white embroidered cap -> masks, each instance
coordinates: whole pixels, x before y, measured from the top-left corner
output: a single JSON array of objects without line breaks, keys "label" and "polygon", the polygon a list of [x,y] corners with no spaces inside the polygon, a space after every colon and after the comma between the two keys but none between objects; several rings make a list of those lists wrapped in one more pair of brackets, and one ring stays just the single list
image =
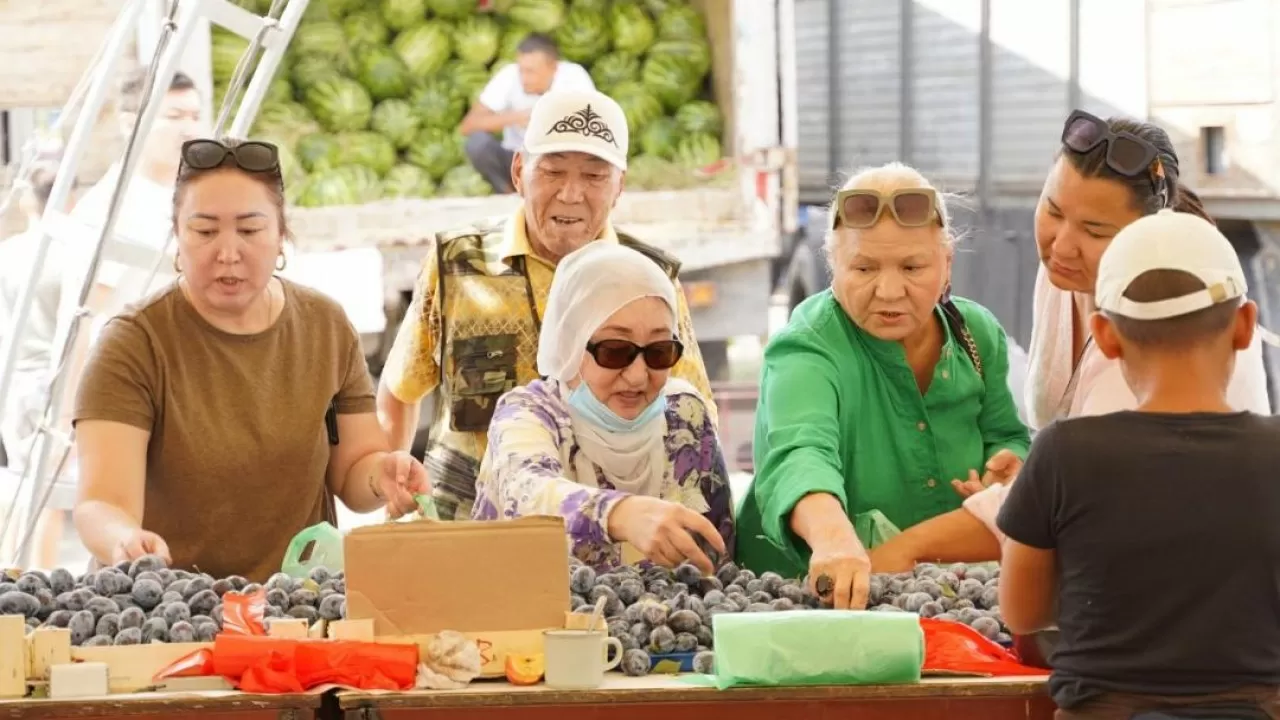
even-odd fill
[{"label": "white embroidered cap", "polygon": [[626,117],[618,103],[609,96],[594,90],[563,90],[549,92],[538,99],[532,109],[524,137],[524,149],[531,154],[542,154],[564,152],[581,152],[591,154],[623,170],[627,168],[629,135]]}]

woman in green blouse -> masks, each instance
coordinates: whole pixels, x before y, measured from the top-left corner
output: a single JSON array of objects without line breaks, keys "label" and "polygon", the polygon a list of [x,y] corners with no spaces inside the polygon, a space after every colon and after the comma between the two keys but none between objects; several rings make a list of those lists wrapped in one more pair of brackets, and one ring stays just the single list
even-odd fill
[{"label": "woman in green blouse", "polygon": [[738,562],[758,572],[771,570],[793,578],[808,574],[816,592],[835,608],[865,607],[871,562],[864,523],[875,510],[901,529],[961,506],[964,480],[1006,482],[1015,476],[1031,441],[1007,385],[1007,347],[1003,329],[988,309],[949,294],[954,241],[946,208],[938,194],[917,171],[896,163],[855,174],[837,194],[826,244],[833,272],[832,287],[797,306],[787,327],[766,347],[754,441],[756,474],[739,516]]}]

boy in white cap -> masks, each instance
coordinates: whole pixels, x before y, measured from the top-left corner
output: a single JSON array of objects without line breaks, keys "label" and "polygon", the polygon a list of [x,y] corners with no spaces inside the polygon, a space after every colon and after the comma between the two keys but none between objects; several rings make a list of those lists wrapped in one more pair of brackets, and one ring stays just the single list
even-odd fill
[{"label": "boy in white cap", "polygon": [[629,139],[626,117],[615,100],[594,90],[551,90],[533,105],[520,150],[512,162],[511,181],[524,201],[512,215],[489,219],[432,237],[411,305],[381,373],[378,401],[379,419],[396,447],[407,450],[412,446],[422,399],[438,389],[425,460],[441,518],[469,518],[475,495],[475,478],[487,445],[487,430],[497,401],[506,391],[537,379],[536,356],[547,295],[559,259],[592,242],[622,243],[651,258],[677,286],[678,335],[687,350],[671,374],[691,383],[708,401],[714,419],[708,378],[694,337],[688,307],[678,283],[678,260],[613,228],[609,217],[623,189]]},{"label": "boy in white cap", "polygon": [[1091,319],[1093,337],[1106,357],[1118,360],[1139,404],[1135,411],[1060,421],[1040,432],[996,522],[1004,535],[1000,596],[1002,615],[1012,632],[1026,634],[1057,624],[1061,638],[1051,657],[1050,690],[1063,718],[1172,718],[1191,708],[1218,707],[1214,718],[1280,717],[1280,482],[1280,418],[1235,411],[1226,399],[1236,353],[1250,346],[1257,317],[1235,249],[1215,227],[1197,216],[1165,210],[1132,223],[1117,235],[1099,263],[1096,298],[1099,310]]}]

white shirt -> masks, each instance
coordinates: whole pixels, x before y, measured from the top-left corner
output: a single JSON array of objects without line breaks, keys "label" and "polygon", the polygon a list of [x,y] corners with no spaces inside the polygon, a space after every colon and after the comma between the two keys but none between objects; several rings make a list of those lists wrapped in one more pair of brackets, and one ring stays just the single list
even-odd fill
[{"label": "white shirt", "polygon": [[[478,99],[481,104],[496,113],[527,110],[533,107],[539,96],[526,93],[520,79],[518,66],[514,63],[509,63],[497,72],[485,86]],[[549,90],[594,90],[595,86],[587,70],[576,63],[560,60]],[[504,127],[502,147],[513,152],[519,150],[523,143],[524,129],[516,126]]]},{"label": "white shirt", "polygon": [[[34,294],[15,361],[15,373],[31,372],[42,373],[48,370],[50,362],[50,349],[57,323],[63,261],[59,241],[51,237],[41,273],[34,289]],[[33,228],[0,242],[0,335],[9,331],[18,306],[24,282],[30,277],[41,238],[39,228]]]}]

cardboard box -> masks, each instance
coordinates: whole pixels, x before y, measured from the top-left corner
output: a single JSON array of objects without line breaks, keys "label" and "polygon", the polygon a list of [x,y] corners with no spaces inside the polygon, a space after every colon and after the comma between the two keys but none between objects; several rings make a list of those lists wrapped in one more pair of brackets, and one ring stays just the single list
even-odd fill
[{"label": "cardboard box", "polygon": [[570,601],[568,583],[568,546],[562,517],[538,516],[508,521],[402,522],[355,528],[344,538],[347,620],[372,620],[377,641],[426,643],[432,635],[448,629],[463,633],[477,642],[484,660],[483,677],[504,676],[506,654],[542,652],[542,631],[562,626]]}]

